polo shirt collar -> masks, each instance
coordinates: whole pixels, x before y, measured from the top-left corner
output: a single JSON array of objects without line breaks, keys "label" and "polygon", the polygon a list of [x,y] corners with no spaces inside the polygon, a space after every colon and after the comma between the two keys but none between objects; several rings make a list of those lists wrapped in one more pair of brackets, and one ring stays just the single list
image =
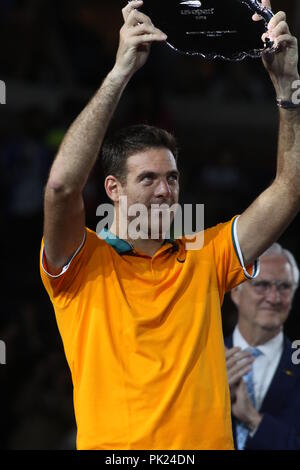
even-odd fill
[{"label": "polo shirt collar", "polygon": [[127,253],[129,253],[133,251],[133,246],[125,240],[121,239],[116,235],[111,232],[106,228],[105,228],[100,232],[99,236],[114,249],[117,253],[121,255]]},{"label": "polo shirt collar", "polygon": [[[106,228],[105,228],[99,233],[99,237],[101,238],[113,248],[120,255],[133,252],[133,247],[130,243],[125,240],[121,239],[116,235],[111,232]],[[175,241],[174,238],[169,238],[171,239],[166,239],[163,244],[164,245],[168,243],[174,245]]]}]

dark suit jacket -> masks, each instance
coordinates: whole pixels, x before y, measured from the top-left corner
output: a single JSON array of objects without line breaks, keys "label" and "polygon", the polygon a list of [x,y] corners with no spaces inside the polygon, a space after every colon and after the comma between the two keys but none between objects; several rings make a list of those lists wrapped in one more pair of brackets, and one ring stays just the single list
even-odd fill
[{"label": "dark suit jacket", "polygon": [[[292,355],[296,350],[291,348],[291,343],[285,335],[284,340],[284,349],[278,366],[260,409],[259,413],[263,415],[262,421],[253,437],[248,437],[245,448],[251,450],[300,450],[300,364],[296,365],[292,363]],[[233,348],[233,342],[232,336],[225,338],[225,344],[227,348]],[[235,445],[236,445],[236,438],[235,434],[236,420],[232,415],[233,432]]]}]

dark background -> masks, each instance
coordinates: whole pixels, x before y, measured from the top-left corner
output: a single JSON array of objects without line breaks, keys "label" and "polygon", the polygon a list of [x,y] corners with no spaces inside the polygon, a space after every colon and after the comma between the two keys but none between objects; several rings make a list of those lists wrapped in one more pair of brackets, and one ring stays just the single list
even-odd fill
[{"label": "dark background", "polygon": [[[52,307],[42,286],[39,275],[39,251],[42,232],[43,190],[51,164],[66,130],[99,86],[113,65],[118,43],[118,31],[122,23],[121,8],[126,2],[113,0],[0,0],[0,46],[1,52],[0,77],[7,85],[7,104],[0,106],[0,182],[1,266],[0,339],[7,343],[7,364],[0,366],[0,449],[73,449],[75,432],[72,399],[72,385]],[[127,89],[110,128],[137,123],[147,123],[163,127],[175,133],[181,147],[182,203],[205,203],[205,227],[227,220],[245,209],[259,193],[269,185],[275,173],[278,119],[273,88],[260,60],[249,59],[239,63],[213,62],[178,55],[166,46],[155,45],[147,64],[134,78]],[[93,230],[96,226],[95,208],[105,199],[100,165],[96,165],[85,191],[87,223]],[[286,10],[293,35],[300,36],[300,5],[294,0],[273,0],[273,11]],[[299,217],[279,240],[300,262]],[[299,294],[296,294],[293,311],[286,325],[286,331],[291,339],[300,339]],[[223,308],[225,333],[231,332],[235,321],[234,308],[227,296]]]}]

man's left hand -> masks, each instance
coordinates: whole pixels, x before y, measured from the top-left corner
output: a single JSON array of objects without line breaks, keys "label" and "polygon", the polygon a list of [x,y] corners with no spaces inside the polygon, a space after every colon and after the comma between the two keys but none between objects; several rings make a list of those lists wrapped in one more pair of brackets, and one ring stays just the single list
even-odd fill
[{"label": "man's left hand", "polygon": [[[294,90],[292,86],[295,81],[299,80],[298,63],[298,48],[297,39],[291,35],[286,19],[286,14],[282,11],[280,11],[271,19],[268,25],[268,32],[263,34],[262,39],[264,42],[268,37],[274,44],[275,50],[267,51],[263,53],[262,58],[264,65],[270,76],[276,91],[277,97],[286,100],[291,100]],[[263,6],[271,8],[270,0],[262,0]],[[257,15],[254,15],[252,20],[257,21],[261,18]]]},{"label": "man's left hand", "polygon": [[253,405],[249,396],[245,382],[242,379],[236,390],[235,396],[236,398],[232,406],[232,413],[236,418],[244,423],[252,431],[258,427],[262,419],[262,416],[258,412]]}]

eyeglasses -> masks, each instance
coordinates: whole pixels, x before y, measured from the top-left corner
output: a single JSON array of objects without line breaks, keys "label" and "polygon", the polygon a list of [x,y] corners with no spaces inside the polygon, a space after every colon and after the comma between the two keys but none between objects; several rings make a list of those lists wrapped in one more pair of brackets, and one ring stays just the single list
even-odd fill
[{"label": "eyeglasses", "polygon": [[258,294],[267,294],[271,290],[273,286],[275,286],[278,293],[282,295],[287,295],[293,292],[294,284],[286,281],[272,280],[274,281],[261,280],[254,281],[256,280],[254,280],[249,282],[251,285]]}]

